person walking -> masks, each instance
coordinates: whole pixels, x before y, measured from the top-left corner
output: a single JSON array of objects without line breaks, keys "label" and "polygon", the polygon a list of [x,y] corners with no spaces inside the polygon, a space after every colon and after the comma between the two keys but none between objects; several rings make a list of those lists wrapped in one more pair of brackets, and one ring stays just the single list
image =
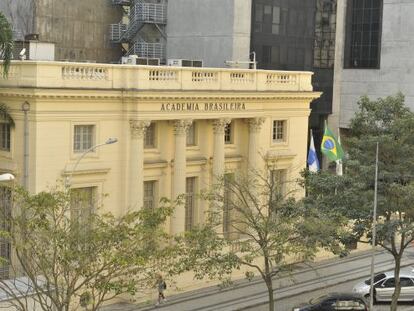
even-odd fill
[{"label": "person walking", "polygon": [[167,301],[166,297],[165,299],[164,291],[165,291],[167,286],[166,283],[161,274],[159,274],[157,278],[157,283],[156,283],[158,290],[158,300],[156,304],[157,305],[161,304],[163,302]]}]

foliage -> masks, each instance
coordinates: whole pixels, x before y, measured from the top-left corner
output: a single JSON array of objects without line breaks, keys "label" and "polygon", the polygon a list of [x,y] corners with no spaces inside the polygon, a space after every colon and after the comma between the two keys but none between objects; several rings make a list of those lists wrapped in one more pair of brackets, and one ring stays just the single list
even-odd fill
[{"label": "foliage", "polygon": [[6,77],[8,73],[12,56],[13,42],[12,31],[10,25],[5,16],[4,16],[2,12],[0,12],[0,59],[4,59],[3,66],[3,76]]},{"label": "foliage", "polygon": [[[363,96],[358,103],[359,109],[350,123],[349,134],[343,139],[348,155],[345,163],[345,176],[331,176],[327,173],[313,174],[306,180],[309,195],[308,200],[315,205],[333,209],[337,213],[349,219],[348,228],[354,240],[360,240],[371,243],[372,229],[372,218],[374,195],[376,146],[379,142],[379,156],[378,197],[377,212],[378,218],[376,244],[388,251],[395,259],[395,274],[398,278],[402,256],[405,250],[414,239],[414,226],[413,222],[414,212],[414,186],[413,182],[414,170],[414,138],[412,134],[414,130],[414,115],[404,104],[404,97],[401,93],[396,95],[373,101]],[[392,305],[392,310],[396,310],[396,301],[400,291],[398,282]]]},{"label": "foliage", "polygon": [[[338,249],[337,241],[333,242],[331,236],[336,236],[335,227],[332,220],[328,218],[315,208],[309,208],[294,198],[297,189],[296,184],[276,178],[276,167],[267,167],[263,172],[252,171],[247,174],[237,173],[234,178],[223,177],[215,187],[202,196],[211,202],[206,224],[186,233],[181,242],[185,245],[182,250],[187,256],[185,266],[193,268],[197,278],[207,277],[221,279],[228,283],[227,276],[234,270],[245,266],[258,272],[266,284],[269,296],[269,310],[274,310],[273,279],[282,273],[292,269],[292,259],[301,260],[312,259],[320,246]],[[224,222],[229,224],[229,231],[225,230],[223,236],[223,218],[227,218]],[[250,280],[253,276],[251,270],[246,275]]]},{"label": "foliage", "polygon": [[2,103],[0,103],[0,118],[1,118],[6,121],[13,127],[15,124],[13,118],[11,116],[10,112],[10,108],[6,105]]},{"label": "foliage", "polygon": [[[9,240],[13,247],[15,260],[10,261],[15,276],[25,275],[33,287],[36,302],[45,310],[71,310],[86,307],[90,310],[97,310],[104,302],[124,293],[134,294],[143,289],[154,286],[155,275],[162,271],[166,274],[170,273],[169,261],[176,258],[175,246],[170,246],[170,237],[164,233],[162,226],[173,211],[173,204],[165,199],[158,209],[143,209],[138,212],[132,212],[118,218],[109,213],[103,214],[94,211],[74,213],[72,195],[57,189],[32,195],[17,187],[13,192],[14,207],[12,215],[6,215],[10,230],[1,234]],[[0,285],[12,298],[24,293],[14,292],[10,283],[0,280]],[[19,310],[25,309],[23,300],[13,300]]]}]

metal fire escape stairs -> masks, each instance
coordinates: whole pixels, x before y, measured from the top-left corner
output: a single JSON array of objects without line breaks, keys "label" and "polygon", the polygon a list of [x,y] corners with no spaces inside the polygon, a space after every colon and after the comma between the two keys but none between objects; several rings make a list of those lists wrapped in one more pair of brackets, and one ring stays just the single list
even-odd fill
[{"label": "metal fire escape stairs", "polygon": [[[167,2],[157,3],[148,2],[151,0],[112,0],[113,5],[119,5],[124,8],[124,12],[128,14],[128,25],[122,22],[110,25],[110,38],[113,43],[128,43],[127,55],[136,55],[147,58],[159,58],[163,63],[165,60],[165,45],[166,35],[164,30],[167,22]],[[145,33],[143,27],[149,25],[156,30],[154,33],[159,33],[158,38],[154,38],[150,41],[145,39],[152,36]]]}]

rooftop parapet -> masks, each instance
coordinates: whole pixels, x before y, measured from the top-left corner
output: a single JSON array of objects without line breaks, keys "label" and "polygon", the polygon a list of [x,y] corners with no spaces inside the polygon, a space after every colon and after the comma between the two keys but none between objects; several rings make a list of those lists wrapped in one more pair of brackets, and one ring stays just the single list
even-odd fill
[{"label": "rooftop parapet", "polygon": [[13,61],[7,79],[3,78],[0,71],[0,87],[64,88],[87,89],[114,89],[147,90],[196,91],[238,91],[261,92],[265,91],[280,92],[309,92],[313,90],[311,82],[312,72],[278,71],[243,69],[174,67],[162,66],[147,66],[108,64],[31,61]]}]

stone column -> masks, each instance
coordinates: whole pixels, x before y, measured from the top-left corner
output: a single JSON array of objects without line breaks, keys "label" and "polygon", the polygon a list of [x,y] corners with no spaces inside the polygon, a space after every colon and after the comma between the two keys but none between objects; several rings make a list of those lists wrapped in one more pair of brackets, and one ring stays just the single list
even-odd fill
[{"label": "stone column", "polygon": [[231,120],[229,119],[218,119],[213,121],[214,140],[213,163],[213,182],[217,182],[217,178],[223,177],[225,166],[225,147],[224,134],[226,125],[230,124]]},{"label": "stone column", "polygon": [[[186,190],[186,137],[188,129],[192,125],[192,120],[176,120],[174,123],[175,145],[174,160],[173,185],[173,199],[175,199],[180,195],[185,194]],[[183,232],[185,229],[185,204],[177,206],[171,219],[171,233],[175,234]]]},{"label": "stone column", "polygon": [[248,170],[252,172],[256,171],[260,169],[259,161],[261,161],[259,152],[258,143],[260,139],[260,133],[261,127],[265,120],[265,118],[253,118],[247,120],[249,127],[249,138],[248,161]]},{"label": "stone column", "polygon": [[[225,172],[225,142],[224,138],[225,128],[231,121],[230,119],[218,119],[213,121],[214,144],[213,157],[213,184],[216,184],[223,176]],[[217,224],[216,231],[221,234],[223,231],[223,207],[221,201],[214,201],[212,206],[215,210],[217,217]],[[218,191],[220,191],[219,196],[223,196],[224,192],[224,188],[219,188]]]},{"label": "stone column", "polygon": [[134,211],[140,210],[143,206],[143,185],[144,163],[144,139],[146,128],[150,125],[151,121],[146,121],[130,120],[131,139],[130,158],[129,183],[129,208]]}]

